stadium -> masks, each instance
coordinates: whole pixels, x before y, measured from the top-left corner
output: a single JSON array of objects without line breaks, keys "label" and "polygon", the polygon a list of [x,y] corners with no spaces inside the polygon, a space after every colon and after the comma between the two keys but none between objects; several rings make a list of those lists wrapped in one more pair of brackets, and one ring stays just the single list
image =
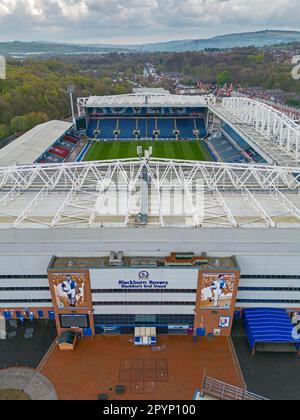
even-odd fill
[{"label": "stadium", "polygon": [[0,223],[1,235],[0,312],[5,319],[55,319],[58,333],[75,328],[87,336],[112,333],[133,334],[137,327],[155,328],[156,334],[181,334],[185,331],[200,336],[230,336],[233,319],[244,316],[251,349],[261,343],[300,343],[291,334],[293,326],[289,318],[300,310],[300,244],[299,239],[300,217],[300,130],[296,123],[278,111],[260,102],[235,97],[218,100],[212,96],[177,96],[163,90],[140,89],[130,95],[82,98],[77,99],[78,115],[73,122],[52,121],[37,127],[0,151]]}]

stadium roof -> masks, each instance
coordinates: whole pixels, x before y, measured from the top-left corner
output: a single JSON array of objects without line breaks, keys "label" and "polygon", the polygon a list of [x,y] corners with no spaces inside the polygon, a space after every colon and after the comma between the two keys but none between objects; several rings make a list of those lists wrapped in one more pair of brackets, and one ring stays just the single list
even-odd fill
[{"label": "stadium roof", "polygon": [[[300,169],[271,166],[182,161],[175,161],[163,159],[140,160],[136,158],[116,161],[54,164],[50,165],[35,165],[20,167],[0,168],[0,229],[21,228],[101,228],[139,227],[148,228],[154,227],[197,228],[232,228],[236,229],[255,228],[259,229],[276,228],[295,230],[300,228]],[[141,218],[141,212],[146,212],[146,217]]]},{"label": "stadium roof", "polygon": [[[155,91],[151,90],[149,91],[143,91],[136,93],[125,95],[105,96],[101,97],[97,96],[93,96],[85,99],[85,105],[87,108],[102,107],[115,107],[119,108],[126,107],[200,107],[205,106],[211,102],[215,102],[215,98],[212,96],[191,96],[173,95],[166,91]],[[81,102],[85,98],[79,98],[77,102]]]},{"label": "stadium roof", "polygon": [[286,115],[270,106],[258,101],[246,98],[233,97],[231,98],[224,98],[220,104],[210,105],[212,111],[235,130],[243,138],[260,154],[271,164],[282,166],[300,166],[300,126],[292,119]]},{"label": "stadium roof", "polygon": [[32,164],[34,162],[57,140],[68,130],[72,127],[72,123],[56,120],[55,120],[37,126],[11,143],[0,150],[0,166],[8,166]]}]

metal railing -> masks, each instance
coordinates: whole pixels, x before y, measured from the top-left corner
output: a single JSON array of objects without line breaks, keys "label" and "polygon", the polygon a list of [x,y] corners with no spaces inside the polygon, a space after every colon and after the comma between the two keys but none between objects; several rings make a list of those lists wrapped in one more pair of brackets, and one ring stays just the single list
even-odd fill
[{"label": "metal railing", "polygon": [[206,376],[204,379],[203,384],[202,391],[202,395],[206,395],[220,400],[232,400],[239,401],[237,400],[247,401],[268,400],[265,398],[249,392],[245,389],[242,389],[225,383]]}]

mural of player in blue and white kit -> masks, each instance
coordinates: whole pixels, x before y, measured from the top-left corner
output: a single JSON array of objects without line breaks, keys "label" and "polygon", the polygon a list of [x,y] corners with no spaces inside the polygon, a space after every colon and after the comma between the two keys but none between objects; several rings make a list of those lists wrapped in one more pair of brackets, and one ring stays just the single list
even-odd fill
[{"label": "mural of player in blue and white kit", "polygon": [[54,291],[55,291],[56,302],[59,309],[68,308],[79,308],[86,305],[86,294],[85,296],[86,288],[86,281],[84,273],[54,273],[53,275],[52,273]]},{"label": "mural of player in blue and white kit", "polygon": [[201,298],[200,307],[207,309],[211,308],[214,309],[230,309],[232,305],[233,294],[235,287],[235,274],[216,274],[210,273],[208,274],[203,274],[203,278],[201,292]]}]

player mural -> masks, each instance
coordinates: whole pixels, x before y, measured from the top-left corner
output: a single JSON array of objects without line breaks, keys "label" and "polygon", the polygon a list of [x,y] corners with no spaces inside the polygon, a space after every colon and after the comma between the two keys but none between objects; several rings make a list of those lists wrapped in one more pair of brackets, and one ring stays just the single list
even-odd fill
[{"label": "player mural", "polygon": [[223,274],[210,273],[206,274],[204,273],[202,276],[201,295],[199,304],[202,309],[231,309],[235,288],[235,281],[236,277],[235,274],[229,274],[231,273]]},{"label": "player mural", "polygon": [[51,273],[50,282],[53,288],[54,294],[56,300],[56,304],[58,309],[70,308],[80,308],[89,306],[89,280],[86,273]]}]

